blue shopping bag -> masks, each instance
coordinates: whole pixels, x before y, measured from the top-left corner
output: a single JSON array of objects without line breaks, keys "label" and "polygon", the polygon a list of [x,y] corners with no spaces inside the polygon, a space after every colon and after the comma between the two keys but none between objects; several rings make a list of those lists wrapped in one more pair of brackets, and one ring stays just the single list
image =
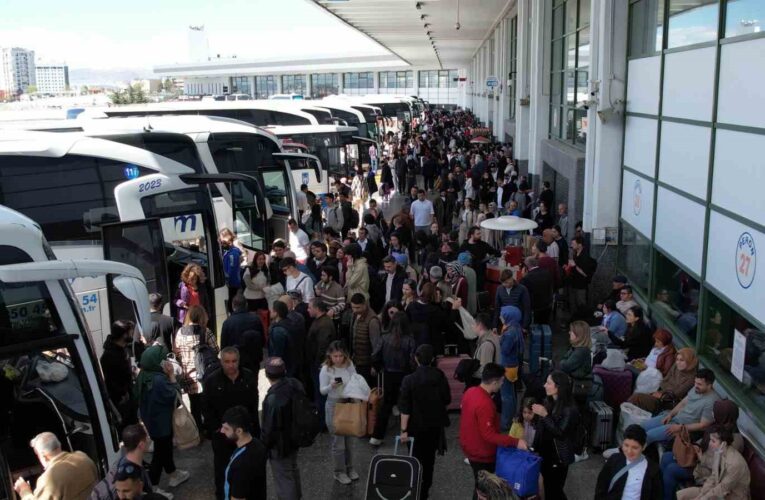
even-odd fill
[{"label": "blue shopping bag", "polygon": [[538,493],[538,481],[542,459],[538,455],[511,447],[498,447],[496,461],[496,475],[500,477],[506,481],[517,495],[522,496],[534,495]]}]

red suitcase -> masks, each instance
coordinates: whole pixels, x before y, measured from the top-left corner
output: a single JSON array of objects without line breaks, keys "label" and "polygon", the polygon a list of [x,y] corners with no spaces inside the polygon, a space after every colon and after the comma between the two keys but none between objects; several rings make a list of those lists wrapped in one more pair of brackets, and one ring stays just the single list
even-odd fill
[{"label": "red suitcase", "polygon": [[511,266],[519,266],[523,261],[524,256],[523,253],[524,250],[522,246],[518,246],[508,245],[505,249],[505,261]]},{"label": "red suitcase", "polygon": [[612,408],[616,409],[620,408],[622,402],[626,402],[632,394],[633,382],[633,374],[626,368],[621,371],[610,370],[598,365],[593,368],[593,373],[599,375],[603,381],[604,401]]},{"label": "red suitcase", "polygon": [[454,356],[439,356],[437,359],[437,367],[444,372],[449,384],[451,395],[451,403],[446,409],[450,411],[460,411],[462,398],[465,388],[465,384],[454,378],[454,373],[458,364],[461,360],[471,358],[466,354]]}]

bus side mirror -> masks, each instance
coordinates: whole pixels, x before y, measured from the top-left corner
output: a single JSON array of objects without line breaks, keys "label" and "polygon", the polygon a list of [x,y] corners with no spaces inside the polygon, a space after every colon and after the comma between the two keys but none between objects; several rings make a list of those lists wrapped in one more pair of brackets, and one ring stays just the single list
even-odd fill
[{"label": "bus side mirror", "polygon": [[139,323],[139,327],[144,338],[147,338],[151,330],[151,317],[148,298],[148,292],[144,283],[137,278],[119,275],[115,277],[112,281],[115,288],[124,296],[132,302]]},{"label": "bus side mirror", "polygon": [[318,184],[322,182],[322,169],[321,164],[319,160],[308,160],[308,163],[309,167],[313,168]]}]

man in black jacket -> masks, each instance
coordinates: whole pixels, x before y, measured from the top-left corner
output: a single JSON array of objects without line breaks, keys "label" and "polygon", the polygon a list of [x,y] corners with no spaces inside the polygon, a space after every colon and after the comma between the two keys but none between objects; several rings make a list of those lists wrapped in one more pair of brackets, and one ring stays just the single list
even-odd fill
[{"label": "man in black jacket", "polygon": [[586,251],[583,237],[577,235],[571,242],[572,253],[566,266],[569,282],[569,306],[572,319],[582,319],[586,316],[587,298],[588,287],[597,268],[597,263]]},{"label": "man in black jacket", "polygon": [[306,265],[315,283],[319,281],[321,269],[324,266],[333,266],[337,267],[338,262],[335,258],[328,256],[327,249],[327,245],[323,242],[319,241],[315,241],[310,244],[311,256],[307,260]]},{"label": "man in black jacket", "polygon": [[394,152],[394,167],[399,194],[404,195],[406,191],[406,185],[407,163],[405,158],[403,158],[399,152]]},{"label": "man in black jacket", "polygon": [[415,372],[403,378],[401,385],[398,405],[401,415],[401,440],[406,443],[411,436],[416,442],[412,454],[420,461],[423,470],[422,477],[421,499],[426,500],[432,483],[436,451],[445,449],[445,441],[444,428],[449,424],[447,408],[451,401],[451,394],[447,379],[441,370],[433,366],[434,348],[428,344],[423,344],[417,348],[415,355],[417,366]]},{"label": "man in black jacket", "polygon": [[119,411],[122,417],[122,426],[120,431],[126,426],[137,422],[137,406],[131,398],[133,381],[132,374],[132,368],[127,347],[133,340],[134,323],[126,320],[117,320],[111,326],[111,332],[103,344],[103,353],[100,362],[109,398]]},{"label": "man in black jacket", "polygon": [[256,314],[247,311],[247,300],[240,294],[236,294],[232,301],[232,307],[233,313],[223,322],[221,332],[221,348],[233,346],[239,350],[241,367],[251,370],[257,376],[262,358],[264,339],[263,327],[260,317]]},{"label": "man in black jacket", "polygon": [[270,358],[265,364],[265,375],[271,385],[263,402],[262,440],[267,449],[275,485],[276,497],[282,500],[300,500],[302,496],[301,480],[297,463],[298,447],[291,434],[293,425],[292,400],[295,394],[305,392],[299,381],[293,378],[287,377],[285,364],[281,358]]},{"label": "man in black jacket", "polygon": [[539,260],[535,257],[526,257],[525,264],[528,270],[519,283],[526,287],[529,292],[533,319],[533,323],[542,325],[546,325],[550,324],[550,317],[552,309],[553,293],[553,279],[548,270],[539,267]]},{"label": "man in black jacket", "polygon": [[517,283],[511,269],[504,269],[500,275],[500,281],[502,286],[497,288],[495,300],[494,326],[499,328],[499,314],[503,306],[511,305],[516,307],[521,310],[522,316],[522,325],[523,329],[528,329],[531,323],[531,298],[528,290],[523,284]]},{"label": "man in black jacket", "polygon": [[461,253],[466,251],[470,253],[472,257],[472,265],[476,273],[477,289],[482,291],[486,266],[486,259],[488,255],[500,256],[501,252],[481,239],[482,238],[481,227],[474,226],[469,229],[468,238],[461,245],[459,251]]},{"label": "man in black jacket", "polygon": [[155,293],[149,294],[149,301],[151,316],[151,330],[149,338],[147,340],[148,345],[158,342],[165,346],[170,351],[172,351],[174,333],[176,331],[174,319],[172,317],[162,314],[163,298],[161,294]]},{"label": "man in black jacket", "polygon": [[309,305],[309,312],[313,320],[307,336],[306,355],[306,361],[311,378],[313,389],[313,398],[319,412],[321,422],[324,422],[326,396],[320,394],[319,375],[321,367],[327,356],[327,350],[330,344],[337,339],[337,331],[334,320],[327,314],[329,310],[328,304],[320,298],[314,298]]},{"label": "man in black jacket", "polygon": [[382,260],[384,271],[381,278],[382,284],[385,288],[385,302],[391,301],[400,302],[403,294],[402,288],[404,282],[407,278],[406,272],[400,267],[392,256],[387,256]]},{"label": "man in black jacket", "polygon": [[350,200],[348,196],[344,191],[339,194],[340,206],[341,211],[343,218],[343,224],[341,234],[342,238],[345,238],[347,235],[349,230],[354,229],[352,222],[352,213],[354,209]]},{"label": "man in black jacket", "polygon": [[240,354],[236,347],[229,346],[223,348],[220,353],[221,368],[213,372],[204,382],[204,420],[210,437],[214,459],[214,470],[216,493],[217,499],[221,500],[224,496],[223,488],[225,479],[225,470],[235,446],[221,431],[222,419],[225,412],[230,408],[240,405],[246,408],[252,420],[252,435],[260,436],[260,428],[258,416],[258,382],[254,373],[246,368],[240,367]]},{"label": "man in black jacket", "polygon": [[625,430],[620,452],[613,455],[607,460],[597,478],[596,489],[594,498],[601,500],[619,500],[624,498],[646,500],[659,499],[663,498],[663,483],[661,470],[655,462],[646,458],[643,454],[647,439],[646,431],[639,425],[630,425]]}]

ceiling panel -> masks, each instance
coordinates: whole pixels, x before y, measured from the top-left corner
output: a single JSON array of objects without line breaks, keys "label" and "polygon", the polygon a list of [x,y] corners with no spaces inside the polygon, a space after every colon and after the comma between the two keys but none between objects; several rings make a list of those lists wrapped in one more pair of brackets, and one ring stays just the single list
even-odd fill
[{"label": "ceiling panel", "polygon": [[[511,9],[517,0],[307,0],[370,37],[392,53],[414,66],[440,66],[444,68],[463,67],[468,65],[472,56],[500,17]],[[460,30],[454,29],[459,17]]]}]

